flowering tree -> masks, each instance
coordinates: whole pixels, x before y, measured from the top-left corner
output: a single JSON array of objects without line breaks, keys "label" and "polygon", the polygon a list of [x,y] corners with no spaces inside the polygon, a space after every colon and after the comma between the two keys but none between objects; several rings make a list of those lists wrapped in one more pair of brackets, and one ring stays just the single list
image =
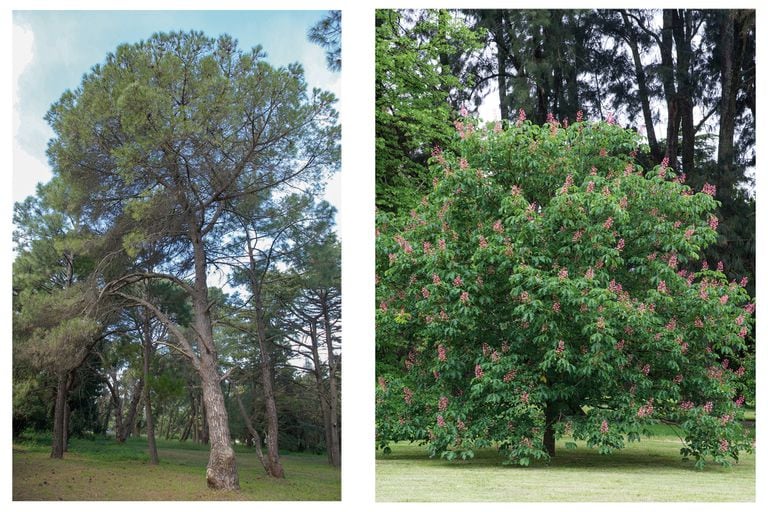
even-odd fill
[{"label": "flowering tree", "polygon": [[497,446],[509,461],[523,465],[554,455],[556,437],[569,436],[607,453],[641,437],[648,425],[660,422],[677,424],[683,433],[682,455],[694,457],[700,468],[708,458],[725,465],[752,446],[739,420],[747,386],[744,382],[745,337],[752,327],[754,310],[742,283],[726,281],[721,263],[713,268],[699,261],[703,250],[716,240],[714,187],[707,185],[699,192],[693,191],[665,162],[648,172],[636,165],[635,157],[640,145],[636,134],[608,122],[561,124],[552,118],[542,126],[530,124],[521,110],[517,123],[503,130],[500,124],[483,128],[467,116],[457,120],[457,155],[435,149],[432,161],[433,189],[405,219],[381,213],[377,217],[377,440],[381,448],[396,440],[427,441],[431,455],[471,458],[476,447]]}]

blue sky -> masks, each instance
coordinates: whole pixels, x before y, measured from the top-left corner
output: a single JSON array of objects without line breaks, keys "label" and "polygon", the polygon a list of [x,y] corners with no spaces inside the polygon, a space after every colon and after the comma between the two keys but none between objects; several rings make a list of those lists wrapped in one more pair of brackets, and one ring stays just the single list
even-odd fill
[{"label": "blue sky", "polygon": [[[13,12],[14,152],[13,200],[18,201],[35,192],[36,182],[48,180],[51,176],[45,153],[47,142],[53,134],[43,117],[52,103],[67,89],[77,88],[84,74],[95,64],[103,62],[106,55],[122,43],[130,43],[149,38],[153,33],[183,30],[200,30],[212,38],[226,32],[237,39],[241,48],[250,48],[260,44],[267,54],[267,61],[276,67],[299,61],[303,65],[309,86],[329,90],[340,96],[340,74],[328,72],[323,49],[307,40],[306,31],[325,15],[325,11],[231,11],[17,11]],[[339,207],[339,174],[329,184],[327,198]]]}]

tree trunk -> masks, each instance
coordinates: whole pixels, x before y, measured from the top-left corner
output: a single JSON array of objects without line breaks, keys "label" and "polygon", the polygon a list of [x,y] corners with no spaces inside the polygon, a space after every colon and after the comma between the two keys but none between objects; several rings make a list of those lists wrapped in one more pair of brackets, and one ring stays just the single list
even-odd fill
[{"label": "tree trunk", "polygon": [[254,443],[257,456],[264,469],[266,474],[270,476],[270,469],[268,464],[263,455],[261,444],[261,439],[257,431],[253,426],[252,422],[245,408],[239,395],[235,392],[235,396],[238,406],[240,412],[247,429],[254,440]]},{"label": "tree trunk", "polygon": [[257,321],[257,335],[260,353],[260,363],[262,386],[264,395],[267,429],[266,444],[268,457],[269,475],[275,478],[285,478],[285,474],[279,459],[278,438],[279,433],[277,411],[274,394],[271,361],[266,333],[266,327],[264,319],[260,294],[255,294],[254,298]]},{"label": "tree trunk", "polygon": [[[136,429],[136,423],[139,404],[142,398],[142,392],[144,384],[143,379],[139,379],[134,385],[131,400],[129,407],[127,418],[121,418],[121,427],[118,432],[116,428],[116,438],[119,443],[123,443]],[[122,416],[122,407],[120,407],[120,411],[116,410],[116,415],[119,411]],[[122,400],[120,400],[121,404],[122,406]]]},{"label": "tree trunk", "polygon": [[331,429],[330,436],[332,444],[328,447],[332,465],[335,467],[341,467],[341,454],[339,418],[337,372],[338,363],[333,351],[333,328],[328,307],[328,294],[326,290],[323,297],[323,317],[325,336],[326,348],[328,356],[329,374],[328,380],[329,392],[329,412],[331,424]]},{"label": "tree trunk", "polygon": [[554,427],[557,417],[554,406],[548,401],[545,406],[545,428],[543,440],[544,447],[550,457],[555,457],[555,440]]},{"label": "tree trunk", "polygon": [[65,414],[66,400],[68,392],[68,374],[62,374],[58,376],[56,398],[54,408],[54,425],[53,432],[51,458],[63,459],[64,451],[64,442]]},{"label": "tree trunk", "polygon": [[657,163],[661,161],[662,157],[656,137],[653,117],[650,105],[650,96],[647,83],[647,79],[641,58],[637,36],[633,27],[627,15],[626,11],[622,10],[621,14],[628,36],[626,40],[630,48],[633,59],[636,80],[638,87],[638,92],[641,104],[648,142],[651,153],[652,160]]},{"label": "tree trunk", "polygon": [[159,461],[156,444],[151,403],[149,379],[150,362],[152,355],[152,351],[151,330],[149,312],[145,309],[144,313],[143,336],[143,366],[144,384],[143,388],[145,409],[146,428],[149,456],[150,454],[150,464],[157,465]]},{"label": "tree trunk", "polygon": [[721,80],[720,124],[718,138],[718,151],[717,160],[721,175],[730,175],[733,167],[734,155],[734,142],[736,99],[738,88],[735,83],[738,79],[738,71],[734,62],[735,46],[734,35],[736,15],[736,11],[731,10],[722,12],[720,50]]},{"label": "tree trunk", "polygon": [[261,377],[265,404],[265,417],[267,425],[266,445],[269,469],[269,474],[275,478],[284,478],[285,474],[279,459],[278,440],[278,419],[273,386],[272,367],[269,346],[266,329],[266,324],[261,293],[261,281],[259,277],[260,272],[257,265],[255,253],[256,249],[256,242],[247,228],[245,232],[247,238],[249,262],[249,278],[253,296],[258,346],[259,344]]},{"label": "tree trunk", "polygon": [[674,61],[672,52],[673,46],[673,10],[663,9],[663,23],[660,49],[662,63],[659,71],[664,90],[668,114],[666,135],[667,139],[666,156],[669,160],[669,166],[677,168],[678,142],[679,131],[681,118],[677,90],[675,86]]},{"label": "tree trunk", "polygon": [[494,24],[495,28],[493,35],[497,48],[498,91],[501,120],[510,120],[510,107],[507,95],[507,83],[506,78],[508,55],[507,45],[505,39],[506,29],[505,24],[506,16],[504,10],[494,10],[495,21],[498,25]]},{"label": "tree trunk", "polygon": [[676,67],[678,102],[682,131],[682,146],[681,151],[683,172],[690,175],[694,170],[695,144],[695,132],[693,115],[693,90],[691,72],[691,64],[692,54],[691,41],[693,29],[690,10],[672,10],[673,34],[677,57]]},{"label": "tree trunk", "polygon": [[231,445],[229,427],[228,416],[220,383],[220,378],[217,365],[214,358],[204,351],[201,355],[200,370],[205,415],[207,420],[210,438],[210,451],[206,474],[208,486],[213,489],[222,490],[239,490],[239,481],[234,450]]},{"label": "tree trunk", "polygon": [[214,341],[210,312],[206,265],[207,261],[200,232],[192,230],[190,238],[194,249],[195,271],[194,293],[193,297],[194,325],[199,343],[199,360],[196,368],[201,379],[202,395],[210,439],[210,451],[206,474],[208,487],[219,490],[239,490],[239,481],[234,450],[231,445],[228,416],[220,381],[217,352]]},{"label": "tree trunk", "polygon": [[316,383],[316,388],[323,418],[326,447],[329,464],[334,465],[333,447],[334,443],[332,432],[333,432],[331,415],[328,397],[326,396],[325,387],[322,374],[322,364],[319,353],[319,344],[316,320],[314,318],[309,320],[309,333],[311,344],[311,348],[312,360],[314,369],[313,373]]},{"label": "tree trunk", "polygon": [[120,397],[119,382],[116,377],[116,373],[113,368],[109,373],[113,383],[110,383],[109,378],[107,378],[106,383],[110,392],[112,405],[113,405],[115,421],[114,426],[115,438],[116,442],[121,443],[125,442],[122,408],[122,398]]},{"label": "tree trunk", "polygon": [[71,409],[68,401],[65,401],[64,411],[63,434],[63,448],[64,452],[68,452],[69,429],[70,423],[71,413]]}]

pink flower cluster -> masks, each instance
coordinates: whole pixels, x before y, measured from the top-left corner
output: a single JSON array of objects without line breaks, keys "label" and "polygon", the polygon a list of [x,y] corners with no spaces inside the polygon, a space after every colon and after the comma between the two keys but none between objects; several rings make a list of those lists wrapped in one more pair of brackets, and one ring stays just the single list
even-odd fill
[{"label": "pink flower cluster", "polygon": [[720,452],[724,452],[728,451],[729,447],[729,443],[727,439],[721,439],[719,445],[719,450]]},{"label": "pink flower cluster", "polygon": [[609,426],[607,420],[603,419],[600,428],[600,433],[603,434],[607,434],[609,430]]},{"label": "pink flower cluster", "polygon": [[618,242],[616,248],[618,251],[622,251],[625,246],[625,241],[622,237]]},{"label": "pink flower cluster", "polygon": [[460,296],[460,301],[463,303],[467,303],[469,300],[469,295],[467,291],[463,291]]},{"label": "pink flower cluster", "polygon": [[484,376],[484,372],[482,368],[479,364],[476,364],[475,369],[475,377],[476,379],[480,379]]},{"label": "pink flower cluster", "polygon": [[690,410],[694,407],[694,403],[691,401],[681,401],[679,405],[680,409],[685,411]]},{"label": "pink flower cluster", "polygon": [[703,407],[703,410],[708,414],[710,414],[712,412],[713,408],[713,402],[709,401],[708,402],[707,401]]},{"label": "pink flower cluster", "polygon": [[421,292],[422,295],[424,299],[428,299],[430,297],[430,293],[428,289],[426,287],[422,287]]},{"label": "pink flower cluster", "polygon": [[558,273],[558,275],[559,279],[563,280],[567,278],[568,276],[568,269],[564,267],[563,268],[562,267]]},{"label": "pink flower cluster", "polygon": [[659,293],[667,293],[667,288],[665,280],[660,280],[657,286],[657,289]]},{"label": "pink flower cluster", "polygon": [[404,387],[403,390],[404,400],[406,404],[410,404],[412,403],[413,393],[408,387]]},{"label": "pink flower cluster", "polygon": [[488,243],[485,237],[481,235],[479,237],[479,242],[478,244],[480,248],[484,248],[483,249],[488,247]]},{"label": "pink flower cluster", "polygon": [[603,224],[603,228],[606,229],[606,230],[611,228],[613,223],[613,218],[609,216]]},{"label": "pink flower cluster", "polygon": [[437,425],[440,427],[444,427],[445,425],[445,421],[442,415],[437,415]]},{"label": "pink flower cluster", "polygon": [[513,369],[506,373],[503,377],[503,382],[508,383],[512,381],[516,376],[516,370]]},{"label": "pink flower cluster", "polygon": [[441,396],[438,402],[438,410],[440,411],[444,411],[447,409],[449,401],[447,397],[443,396]]},{"label": "pink flower cluster", "polygon": [[565,344],[564,340],[559,340],[557,347],[555,351],[556,353],[561,354],[565,349]]},{"label": "pink flower cluster", "polygon": [[528,404],[530,399],[529,394],[528,392],[523,392],[520,397],[521,402]]},{"label": "pink flower cluster", "polygon": [[641,418],[652,415],[654,411],[653,400],[652,397],[648,402],[640,407],[637,412],[637,416]]},{"label": "pink flower cluster", "polygon": [[413,251],[412,247],[408,241],[404,239],[405,238],[400,235],[396,235],[394,238],[395,240],[403,251],[407,254],[409,254],[413,252]]},{"label": "pink flower cluster", "polygon": [[716,194],[716,188],[715,186],[708,183],[705,183],[703,187],[701,192],[708,195],[713,196]]},{"label": "pink flower cluster", "polygon": [[524,109],[520,108],[518,112],[518,117],[517,124],[518,126],[522,124],[526,119],[526,113]]},{"label": "pink flower cluster", "polygon": [[554,302],[552,306],[552,310],[556,313],[559,313],[561,310],[561,306],[559,302]]}]

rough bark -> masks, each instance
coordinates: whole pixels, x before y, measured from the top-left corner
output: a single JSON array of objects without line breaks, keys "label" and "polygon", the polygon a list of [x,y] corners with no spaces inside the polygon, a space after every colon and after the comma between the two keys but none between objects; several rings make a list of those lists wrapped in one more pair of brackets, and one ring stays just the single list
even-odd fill
[{"label": "rough bark", "polygon": [[208,355],[201,355],[200,373],[202,382],[202,391],[206,417],[209,426],[210,444],[209,460],[206,471],[207,483],[210,488],[220,490],[239,490],[239,481],[234,450],[231,445],[229,427],[228,416],[219,380],[220,378],[216,361]]},{"label": "rough bark", "polygon": [[195,278],[193,299],[194,321],[195,330],[199,341],[199,361],[196,368],[201,379],[202,395],[210,439],[210,447],[209,460],[206,473],[208,487],[219,490],[239,490],[239,481],[234,450],[231,445],[228,416],[220,381],[217,352],[213,339],[213,333],[209,307],[206,265],[207,260],[200,232],[191,231],[190,236],[194,250]]}]

